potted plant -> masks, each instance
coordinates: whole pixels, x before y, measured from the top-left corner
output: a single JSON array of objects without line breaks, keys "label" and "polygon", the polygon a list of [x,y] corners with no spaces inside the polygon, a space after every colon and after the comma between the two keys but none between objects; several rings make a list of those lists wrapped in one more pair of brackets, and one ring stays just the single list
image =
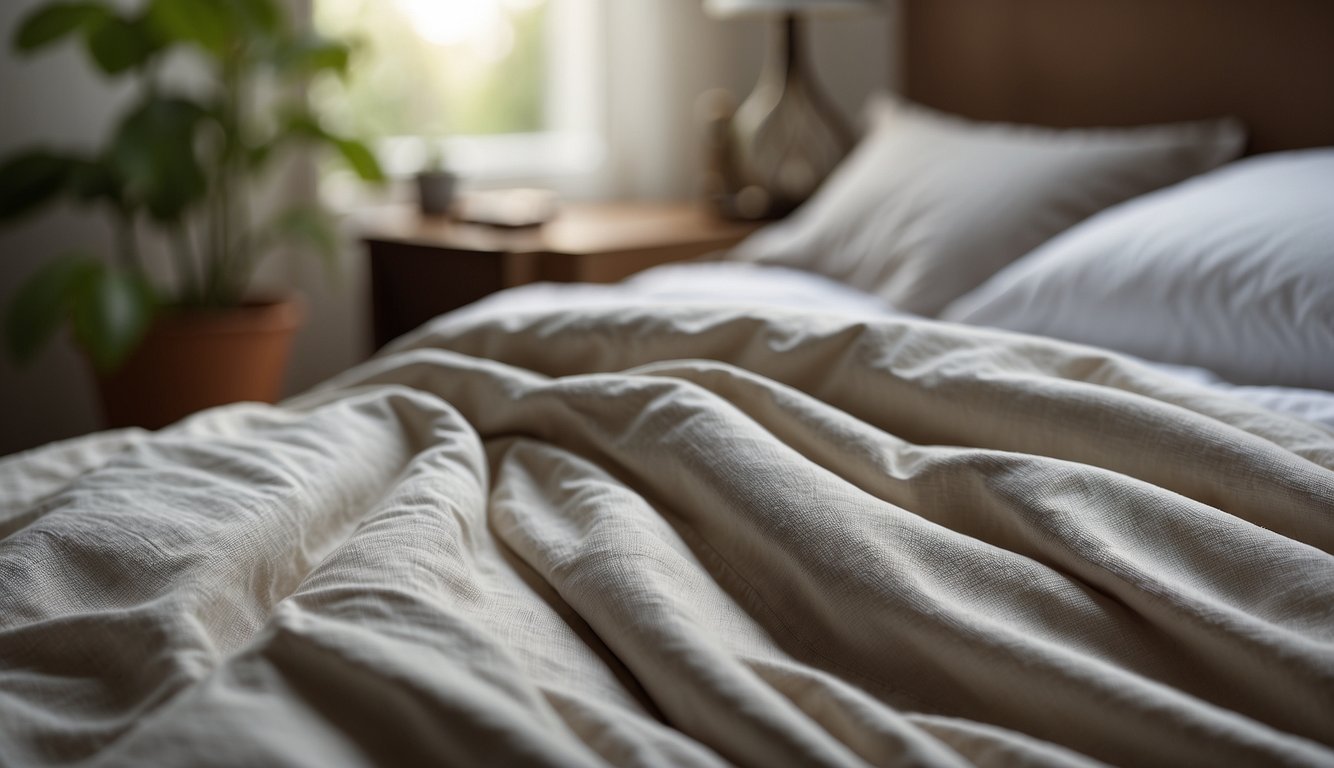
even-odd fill
[{"label": "potted plant", "polygon": [[448,215],[453,203],[457,181],[456,176],[446,168],[442,144],[439,139],[427,139],[425,143],[425,161],[422,168],[415,176],[419,210],[423,216],[436,217]]},{"label": "potted plant", "polygon": [[[345,73],[351,51],[347,44],[318,37],[294,25],[281,0],[148,0],[135,8],[96,1],[48,3],[26,16],[12,43],[23,54],[63,41],[80,41],[95,66],[106,76],[131,78],[138,85],[134,100],[98,151],[81,153],[34,147],[0,161],[0,222],[10,221],[63,198],[108,212],[117,237],[106,250],[68,254],[39,270],[16,294],[6,314],[6,343],[16,362],[29,361],[60,329],[68,327],[95,370],[109,424],[159,427],[197,409],[235,400],[275,400],[292,337],[300,322],[300,304],[292,297],[253,298],[246,293],[258,263],[277,248],[307,247],[331,257],[337,244],[335,224],[318,205],[302,203],[273,212],[257,211],[251,196],[272,178],[291,151],[309,143],[333,148],[363,179],[379,180],[382,172],[365,145],[327,130],[306,102],[304,83],[319,72]],[[141,242],[146,233],[170,254],[171,275],[149,275]],[[200,62],[207,77],[172,86],[167,67],[194,67],[187,58]]]}]

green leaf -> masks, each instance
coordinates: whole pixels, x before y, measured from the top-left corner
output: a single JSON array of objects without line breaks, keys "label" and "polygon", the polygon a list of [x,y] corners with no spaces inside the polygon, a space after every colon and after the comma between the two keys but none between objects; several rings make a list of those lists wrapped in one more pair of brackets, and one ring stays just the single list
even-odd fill
[{"label": "green leaf", "polygon": [[229,0],[152,0],[149,6],[148,15],[156,29],[168,39],[196,44],[215,55],[221,56],[243,39],[240,15]]},{"label": "green leaf", "polygon": [[346,163],[365,181],[379,182],[386,179],[376,157],[366,145],[359,141],[334,137],[330,137],[330,141]]},{"label": "green leaf", "polygon": [[27,16],[20,25],[13,39],[13,46],[22,52],[30,52],[46,46],[100,21],[112,13],[104,4],[92,2],[67,2],[48,5]]},{"label": "green leaf", "polygon": [[377,158],[365,144],[359,141],[340,137],[325,130],[314,117],[307,113],[299,112],[288,116],[285,123],[288,132],[294,135],[323,142],[333,147],[358,176],[366,181],[377,182],[384,181],[385,177]]},{"label": "green leaf", "polygon": [[76,161],[47,151],[37,150],[10,157],[0,165],[0,221],[11,220],[36,209],[49,202],[65,191],[69,183]]},{"label": "green leaf", "polygon": [[281,147],[284,142],[282,136],[277,136],[269,140],[247,148],[245,154],[248,167],[255,171],[262,169]]},{"label": "green leaf", "polygon": [[320,140],[325,140],[330,136],[310,113],[302,110],[294,110],[285,116],[284,123],[287,132],[297,136]]},{"label": "green leaf", "polygon": [[128,19],[113,15],[108,16],[86,27],[86,44],[90,55],[99,68],[108,75],[119,74],[145,63],[161,50],[161,43],[146,19]]},{"label": "green leaf", "polygon": [[124,181],[124,195],[129,200],[143,204],[154,218],[161,222],[174,222],[206,194],[208,180],[195,149],[197,131],[206,114],[202,107],[183,98],[150,96],[123,119],[112,141],[109,160],[116,176]]},{"label": "green leaf", "polygon": [[233,0],[235,11],[248,29],[261,34],[272,36],[282,31],[287,26],[284,7],[273,0]]},{"label": "green leaf", "polygon": [[120,208],[124,208],[123,192],[122,185],[109,159],[100,158],[95,160],[76,161],[73,165],[70,180],[70,188],[75,197],[83,203],[92,203],[100,201],[111,202]]},{"label": "green leaf", "polygon": [[279,70],[291,74],[306,76],[325,71],[333,72],[340,76],[346,76],[351,56],[351,49],[343,43],[314,36],[307,36],[287,42],[277,47],[273,55],[274,64]]},{"label": "green leaf", "polygon": [[29,364],[69,317],[70,299],[74,287],[90,270],[101,266],[93,258],[81,255],[70,255],[39,270],[15,292],[6,315],[5,340],[10,357],[19,365]]},{"label": "green leaf", "polygon": [[157,302],[152,288],[138,273],[109,268],[98,261],[93,268],[81,272],[71,288],[70,309],[76,339],[88,354],[97,368],[104,372],[111,372],[120,365],[140,341],[150,325],[157,308]]}]

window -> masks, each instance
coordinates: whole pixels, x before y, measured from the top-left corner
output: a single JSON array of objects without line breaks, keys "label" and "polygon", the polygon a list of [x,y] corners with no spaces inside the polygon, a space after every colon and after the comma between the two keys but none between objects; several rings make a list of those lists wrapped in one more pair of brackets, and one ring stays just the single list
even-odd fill
[{"label": "window", "polygon": [[540,178],[586,172],[596,165],[601,153],[590,82],[598,72],[591,55],[596,17],[592,0],[314,0],[315,25],[322,32],[358,42],[362,48],[347,81],[325,81],[314,85],[312,97],[340,127],[376,141],[386,168],[393,175],[408,175],[427,163],[436,150],[442,150],[446,164],[471,179]]}]

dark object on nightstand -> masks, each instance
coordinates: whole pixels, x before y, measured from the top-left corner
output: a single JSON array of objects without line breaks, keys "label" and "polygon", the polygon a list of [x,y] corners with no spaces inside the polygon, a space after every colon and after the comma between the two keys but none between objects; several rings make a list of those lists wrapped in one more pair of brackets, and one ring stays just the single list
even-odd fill
[{"label": "dark object on nightstand", "polygon": [[710,200],[721,215],[746,220],[777,218],[787,215],[811,196],[853,146],[855,136],[816,82],[811,64],[806,60],[803,16],[827,12],[872,12],[878,5],[870,0],[705,0],[705,8],[721,17],[740,15],[776,15],[779,20],[773,45],[755,89],[734,112],[719,96],[710,96],[703,108],[711,147]]},{"label": "dark object on nightstand", "polygon": [[457,177],[451,172],[443,170],[427,170],[416,173],[415,178],[419,210],[422,215],[435,217],[448,215],[454,202]]},{"label": "dark object on nightstand", "polygon": [[399,207],[376,210],[361,222],[370,257],[374,343],[375,349],[437,315],[465,305],[501,289],[538,281],[610,283],[659,264],[693,259],[731,247],[756,228],[754,224],[722,221],[693,204],[569,204],[563,204],[556,219],[538,228],[504,229],[443,219],[422,218],[413,208]]}]

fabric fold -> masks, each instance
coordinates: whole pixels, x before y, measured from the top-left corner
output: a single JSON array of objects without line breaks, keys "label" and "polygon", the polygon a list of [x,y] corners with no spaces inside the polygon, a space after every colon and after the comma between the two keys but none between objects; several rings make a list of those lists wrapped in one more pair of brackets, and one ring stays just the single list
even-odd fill
[{"label": "fabric fold", "polygon": [[315,390],[276,407],[240,405],[207,412],[161,432],[106,435],[33,452],[0,463],[0,764],[369,765],[373,764],[702,765],[1331,765],[1334,753],[1334,436],[1084,347],[909,319],[857,320],[797,312],[604,307],[587,312],[445,317]]}]

